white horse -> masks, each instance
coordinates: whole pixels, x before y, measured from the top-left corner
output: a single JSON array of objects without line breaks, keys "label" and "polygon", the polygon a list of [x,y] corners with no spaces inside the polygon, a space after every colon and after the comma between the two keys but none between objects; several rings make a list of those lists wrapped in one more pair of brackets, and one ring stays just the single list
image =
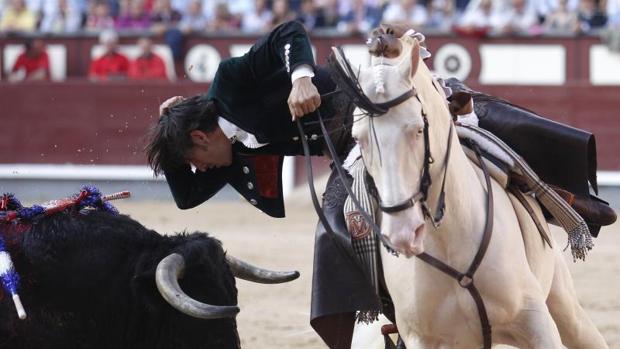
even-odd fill
[{"label": "white horse", "polygon": [[[433,160],[429,172],[432,179],[427,201],[429,207],[435,208],[445,172],[446,211],[442,224],[436,228],[426,219],[419,200],[412,206],[393,213],[381,213],[381,231],[401,254],[399,258],[380,248],[385,279],[396,310],[396,322],[400,333],[408,348],[482,348],[481,320],[471,295],[453,279],[417,258],[409,258],[424,251],[463,273],[469,266],[481,243],[487,212],[487,195],[486,182],[481,170],[469,161],[455,136],[448,142],[450,129],[454,127],[443,92],[420,57],[418,40],[405,35],[399,39],[403,49],[396,58],[373,57],[371,67],[359,71],[359,81],[363,91],[373,103],[385,103],[411,90],[417,95],[391,107],[384,116],[363,118],[354,123],[353,134],[359,143],[367,170],[374,180],[382,205],[388,206],[406,202],[420,191],[420,178],[423,171],[425,143],[423,113],[427,116],[429,145]],[[609,347],[579,304],[570,275],[557,243],[552,243],[553,248],[543,243],[536,227],[524,208],[511,202],[511,195],[493,180],[492,189],[494,195],[493,232],[488,249],[473,279],[484,301],[492,329],[493,344],[506,344],[524,348],[582,348],[592,349]],[[540,208],[533,199],[527,197],[543,222]],[[443,165],[449,151],[450,157],[447,169]]]}]

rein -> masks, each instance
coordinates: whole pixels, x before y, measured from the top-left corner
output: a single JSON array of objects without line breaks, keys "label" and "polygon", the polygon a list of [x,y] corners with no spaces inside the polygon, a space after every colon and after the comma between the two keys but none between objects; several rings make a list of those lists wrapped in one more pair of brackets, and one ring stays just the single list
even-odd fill
[{"label": "rein", "polygon": [[[357,197],[352,191],[347,182],[341,162],[329,135],[329,133],[325,126],[320,110],[316,110],[322,133],[338,175],[338,177],[357,209],[363,217],[366,222],[372,227],[373,233],[391,253],[397,251],[384,235],[381,234],[380,229],[373,220],[371,215],[363,209]],[[322,224],[330,236],[334,237],[334,241],[339,241],[336,245],[346,250],[341,244],[340,240],[335,238],[336,234],[332,229],[320,206],[314,185],[314,181],[312,169],[311,157],[307,140],[300,119],[297,119],[297,125],[304,152],[304,156],[307,173],[307,178],[311,196],[315,210]],[[353,265],[358,265],[357,260]]]}]

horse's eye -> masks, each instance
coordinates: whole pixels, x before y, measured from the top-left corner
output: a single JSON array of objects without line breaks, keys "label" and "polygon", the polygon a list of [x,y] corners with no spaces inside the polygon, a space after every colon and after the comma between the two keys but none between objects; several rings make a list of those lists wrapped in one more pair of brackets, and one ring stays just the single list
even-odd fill
[{"label": "horse's eye", "polygon": [[423,128],[418,128],[417,130],[417,134],[420,135],[422,135],[424,131]]}]

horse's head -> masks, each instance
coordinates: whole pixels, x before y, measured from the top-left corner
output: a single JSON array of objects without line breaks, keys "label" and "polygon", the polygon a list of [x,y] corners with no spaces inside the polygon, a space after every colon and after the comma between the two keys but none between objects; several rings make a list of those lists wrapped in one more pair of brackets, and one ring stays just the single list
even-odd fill
[{"label": "horse's head", "polygon": [[[431,176],[438,171],[430,169],[430,162],[442,161],[445,151],[432,152],[442,158],[433,158],[429,155],[436,146],[430,145],[429,138],[433,138],[427,125],[438,119],[443,119],[438,127],[448,127],[449,117],[444,95],[434,85],[433,78],[420,56],[420,44],[417,39],[408,35],[404,35],[388,45],[399,48],[394,50],[386,49],[391,54],[372,56],[370,68],[360,68],[358,81],[366,97],[375,105],[380,105],[385,112],[381,115],[373,115],[363,118],[354,123],[352,134],[360,145],[362,156],[368,172],[374,180],[383,213],[381,220],[382,232],[396,249],[408,256],[424,252],[423,242],[426,230],[424,203],[430,193],[428,189]],[[445,146],[445,136],[440,136],[442,142]]]}]

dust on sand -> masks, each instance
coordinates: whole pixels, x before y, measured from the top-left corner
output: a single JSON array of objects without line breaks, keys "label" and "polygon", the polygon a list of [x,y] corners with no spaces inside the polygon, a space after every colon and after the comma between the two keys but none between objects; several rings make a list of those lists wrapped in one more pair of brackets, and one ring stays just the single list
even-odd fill
[{"label": "dust on sand", "polygon": [[[310,294],[312,273],[314,230],[317,219],[311,205],[294,202],[287,202],[287,219],[270,218],[250,205],[239,201],[210,202],[192,210],[180,211],[172,202],[139,202],[125,201],[116,205],[122,212],[131,216],[146,226],[162,233],[205,231],[221,240],[226,250],[237,257],[262,267],[277,270],[299,270],[302,276],[296,281],[279,285],[262,285],[239,280],[237,284],[241,311],[237,319],[243,349],[292,348],[301,349],[325,347],[309,325]],[[620,232],[620,223],[603,229],[586,261],[573,263],[569,251],[565,252],[581,303],[603,335],[611,348],[620,348]],[[557,241],[565,243],[565,234],[558,229],[553,229]]]}]

